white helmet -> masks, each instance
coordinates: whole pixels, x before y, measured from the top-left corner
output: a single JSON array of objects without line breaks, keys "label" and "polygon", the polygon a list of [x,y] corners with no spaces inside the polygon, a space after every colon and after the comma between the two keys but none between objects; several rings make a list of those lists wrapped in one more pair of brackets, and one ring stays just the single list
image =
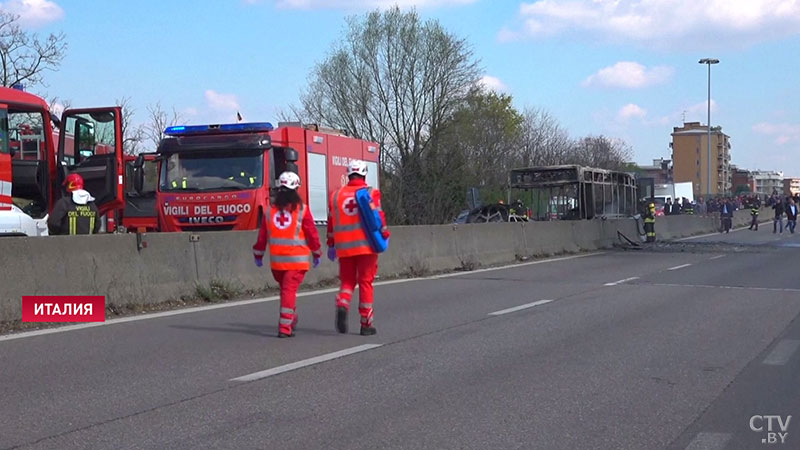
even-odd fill
[{"label": "white helmet", "polygon": [[366,177],[367,173],[367,165],[365,161],[359,160],[351,160],[348,165],[347,175],[355,174],[360,175]]},{"label": "white helmet", "polygon": [[282,173],[279,177],[279,186],[284,187],[294,190],[301,185],[299,175],[293,172],[287,171]]}]

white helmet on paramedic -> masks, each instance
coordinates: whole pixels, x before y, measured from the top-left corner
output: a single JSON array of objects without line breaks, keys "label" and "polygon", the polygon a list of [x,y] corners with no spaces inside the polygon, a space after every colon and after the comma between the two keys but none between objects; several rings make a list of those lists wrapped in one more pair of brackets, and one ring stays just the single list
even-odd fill
[{"label": "white helmet on paramedic", "polygon": [[361,176],[366,177],[367,173],[367,165],[365,161],[359,160],[351,160],[348,165],[347,175],[356,174]]},{"label": "white helmet on paramedic", "polygon": [[293,172],[287,171],[282,173],[279,177],[279,184],[281,187],[285,187],[289,189],[296,190],[300,185],[300,179],[298,175]]}]

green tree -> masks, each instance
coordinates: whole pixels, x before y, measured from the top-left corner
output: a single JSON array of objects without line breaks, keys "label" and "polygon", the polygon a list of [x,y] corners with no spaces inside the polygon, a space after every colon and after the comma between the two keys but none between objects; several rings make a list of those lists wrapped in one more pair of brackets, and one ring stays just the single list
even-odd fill
[{"label": "green tree", "polygon": [[474,88],[446,123],[441,138],[436,142],[438,147],[434,153],[441,156],[441,160],[429,163],[426,169],[439,175],[435,177],[425,177],[432,182],[428,188],[432,190],[435,200],[426,214],[437,222],[447,222],[465,206],[467,188],[478,187],[485,198],[502,194],[506,188],[509,170],[520,163],[520,142],[523,130],[524,116],[514,108],[510,95]]}]

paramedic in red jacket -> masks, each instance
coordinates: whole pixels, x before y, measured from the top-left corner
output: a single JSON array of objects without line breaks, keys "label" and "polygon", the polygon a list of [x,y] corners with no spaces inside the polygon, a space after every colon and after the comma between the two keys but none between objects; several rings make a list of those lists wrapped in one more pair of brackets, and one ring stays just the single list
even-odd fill
[{"label": "paramedic in red jacket", "polygon": [[303,203],[297,191],[300,184],[300,177],[294,172],[283,172],[279,178],[280,186],[277,191],[275,201],[264,216],[264,220],[259,231],[257,243],[253,247],[256,266],[261,267],[263,257],[268,247],[272,272],[275,279],[280,284],[280,299],[279,338],[293,337],[297,321],[296,298],[298,289],[310,267],[309,254],[313,254],[314,268],[318,266],[321,255],[319,237],[309,208]]},{"label": "paramedic in red jacket", "polygon": [[[378,255],[372,248],[362,227],[355,197],[356,191],[367,186],[365,179],[367,174],[367,164],[363,161],[353,159],[348,166],[349,183],[331,194],[330,198],[327,234],[328,258],[332,261],[338,257],[340,270],[340,290],[336,300],[336,328],[339,333],[347,333],[347,316],[356,283],[359,287],[359,311],[361,318],[361,327],[360,334],[365,336],[377,334],[373,322],[373,282],[377,272]],[[383,237],[388,239],[389,235],[384,214],[381,208],[381,195],[379,190],[370,187],[374,204],[380,213],[384,226],[382,230]]]}]

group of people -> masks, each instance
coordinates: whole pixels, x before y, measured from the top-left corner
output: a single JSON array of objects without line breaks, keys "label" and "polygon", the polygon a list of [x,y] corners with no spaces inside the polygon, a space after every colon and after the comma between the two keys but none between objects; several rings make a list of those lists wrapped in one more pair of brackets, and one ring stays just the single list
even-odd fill
[{"label": "group of people", "polygon": [[[718,213],[720,218],[720,232],[729,233],[732,227],[732,221],[735,211],[742,209],[750,209],[752,219],[749,229],[757,232],[759,224],[759,214],[763,204],[769,207],[774,210],[773,225],[773,233],[782,233],[784,228],[784,214],[786,218],[785,228],[791,233],[795,233],[798,213],[800,209],[800,196],[780,195],[776,191],[770,196],[765,196],[763,203],[759,195],[755,194],[716,197],[704,202],[703,197],[699,197],[698,201],[694,202],[684,198],[673,203],[671,199],[667,199],[664,209],[664,215],[687,214],[705,215],[714,213]],[[655,204],[651,203],[643,215],[645,232],[648,242],[655,242],[655,221],[656,213]]]},{"label": "group of people", "polygon": [[[378,254],[371,246],[360,220],[356,198],[356,191],[365,188],[371,189],[372,205],[379,213],[384,225],[381,231],[384,239],[388,239],[390,235],[381,206],[381,195],[379,190],[369,187],[366,182],[367,166],[364,161],[354,160],[348,164],[347,176],[349,180],[347,184],[330,195],[327,234],[327,256],[330,261],[339,260],[339,272],[340,288],[336,297],[335,326],[338,333],[348,333],[348,313],[356,284],[359,288],[360,335],[367,336],[377,334],[373,322],[373,283],[378,267]],[[298,318],[296,304],[297,292],[308,270],[319,265],[322,254],[320,240],[309,208],[302,201],[296,189],[300,186],[300,178],[295,172],[287,171],[279,176],[279,187],[260,228],[257,241],[253,248],[255,263],[258,267],[262,266],[264,257],[268,252],[273,276],[280,286],[279,338],[294,337]]]},{"label": "group of people", "polygon": [[774,210],[773,224],[773,233],[782,233],[784,228],[784,214],[786,218],[785,228],[790,232],[794,233],[796,226],[798,211],[800,207],[800,196],[796,195],[792,196],[787,195],[783,196],[776,192],[769,196],[765,196],[764,203],[758,194],[747,194],[732,196],[723,196],[712,198],[705,202],[701,196],[696,203],[684,198],[674,203],[668,198],[664,208],[664,215],[685,214],[696,214],[701,215],[719,213],[721,223],[720,232],[730,233],[734,211],[742,209],[750,209],[752,219],[749,229],[754,231],[758,230],[760,210],[764,204]]},{"label": "group of people", "polygon": [[696,213],[700,213],[700,211],[695,211],[698,205],[694,202],[684,197],[681,199],[676,198],[674,204],[671,198],[667,198],[666,202],[664,206],[663,211],[664,215],[670,215],[687,214],[692,215]]},{"label": "group of people", "polygon": [[705,199],[701,196],[696,201],[685,198],[673,200],[668,198],[663,210],[665,215],[687,214],[704,215],[715,213],[723,213],[725,209],[733,209],[733,211],[749,208],[757,202],[761,203],[760,197],[755,194],[744,194],[746,195],[720,196]]},{"label": "group of people", "polygon": [[[783,216],[786,215],[786,228],[792,235],[795,231],[798,213],[798,208],[800,208],[800,196],[796,195],[792,196],[787,195],[783,196],[774,193],[767,201],[767,206],[772,208],[774,213],[773,218],[773,233],[783,233],[784,227]],[[757,213],[753,218],[753,222],[757,222]],[[756,223],[755,229],[758,230],[757,223]]]}]

